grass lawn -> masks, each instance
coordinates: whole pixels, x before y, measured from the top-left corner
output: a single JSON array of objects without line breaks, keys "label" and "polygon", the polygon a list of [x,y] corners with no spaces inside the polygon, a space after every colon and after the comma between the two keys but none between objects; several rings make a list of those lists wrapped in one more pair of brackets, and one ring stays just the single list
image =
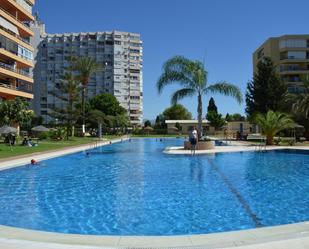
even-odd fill
[{"label": "grass lawn", "polygon": [[[96,139],[91,137],[86,137],[82,138],[80,137],[76,137],[66,141],[67,140],[61,141],[47,140],[43,140],[39,141],[39,145],[34,147],[21,146],[21,139],[18,144],[19,145],[12,146],[12,150],[9,145],[5,144],[1,140],[0,147],[0,159],[29,154],[33,153],[44,152],[50,150],[54,150],[59,149],[70,146],[75,146],[90,143],[96,141]],[[105,139],[109,139],[116,138],[116,136],[104,136]],[[36,139],[32,141],[36,142]]]}]

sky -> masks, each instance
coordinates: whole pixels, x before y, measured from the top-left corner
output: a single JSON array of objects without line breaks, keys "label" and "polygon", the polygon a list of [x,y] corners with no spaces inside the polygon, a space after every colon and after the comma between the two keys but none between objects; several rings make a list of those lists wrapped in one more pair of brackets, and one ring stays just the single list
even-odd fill
[{"label": "sky", "polygon": [[[50,0],[36,0],[34,11],[38,11],[40,18],[46,25],[46,32],[51,33],[104,31],[110,31],[114,30],[139,33],[143,42],[143,51],[144,119],[152,120],[167,107],[170,106],[170,96],[179,86],[168,86],[160,96],[156,89],[156,82],[162,72],[162,66],[165,61],[175,55],[181,55],[193,60],[205,60],[205,66],[208,73],[208,84],[224,80],[237,85],[245,96],[247,82],[252,79],[253,70],[252,61],[252,53],[269,37],[280,36],[286,34],[309,34],[309,21],[308,17],[309,1],[305,0],[185,0],[119,0],[115,1],[107,0]],[[239,105],[233,98],[213,95],[220,113],[244,113],[245,102]],[[179,102],[189,109],[196,118],[197,97],[191,97]],[[210,95],[203,98],[203,115],[205,115]]]}]

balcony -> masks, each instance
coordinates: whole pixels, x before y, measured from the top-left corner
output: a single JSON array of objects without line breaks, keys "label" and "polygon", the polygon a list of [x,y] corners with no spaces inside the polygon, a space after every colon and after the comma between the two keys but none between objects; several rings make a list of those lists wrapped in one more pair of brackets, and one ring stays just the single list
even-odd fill
[{"label": "balcony", "polygon": [[32,77],[29,73],[24,71],[24,70],[17,69],[10,65],[0,62],[0,74],[1,74],[15,78],[26,81],[27,82],[33,83],[33,81]]},{"label": "balcony", "polygon": [[25,36],[33,36],[34,34],[30,27],[25,24],[19,20],[13,15],[6,10],[0,6],[0,16],[1,16],[13,24],[19,29],[20,35]]},{"label": "balcony", "polygon": [[5,98],[8,99],[12,99],[16,97],[22,97],[30,99],[33,99],[32,86],[32,84],[26,85],[22,84],[18,87],[9,84],[1,83],[0,84],[0,96]]},{"label": "balcony", "polygon": [[18,67],[21,68],[28,67],[32,67],[34,66],[31,60],[22,55],[17,53],[16,51],[7,49],[6,47],[0,44],[0,56],[2,56],[8,59],[12,59],[16,61]]},{"label": "balcony", "polygon": [[34,50],[32,46],[31,46],[29,41],[23,38],[9,30],[5,29],[4,27],[0,25],[0,35],[4,36],[10,40],[18,44],[23,47],[27,48],[28,50],[32,51]]},{"label": "balcony", "polygon": [[281,66],[279,72],[280,70],[280,74],[304,74],[309,73],[309,66],[305,67],[306,66],[293,66],[295,67],[289,66],[291,67],[287,66]]},{"label": "balcony", "polygon": [[284,57],[280,57],[280,63],[300,63],[309,62],[309,55],[306,55],[308,56],[302,58],[296,57],[291,57],[293,56],[287,57],[288,56]]},{"label": "balcony", "polygon": [[9,12],[14,16],[15,15],[15,11],[17,15],[15,16],[15,20],[18,15],[18,19],[21,21],[33,21],[34,19],[34,17],[32,15],[32,7],[28,5],[23,1],[19,0],[0,0],[0,4],[3,9],[11,11],[11,9],[13,13]]}]

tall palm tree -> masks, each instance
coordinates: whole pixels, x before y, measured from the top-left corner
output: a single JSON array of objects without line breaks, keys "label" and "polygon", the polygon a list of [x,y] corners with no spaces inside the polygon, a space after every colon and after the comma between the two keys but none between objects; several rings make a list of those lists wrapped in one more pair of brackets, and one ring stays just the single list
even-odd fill
[{"label": "tall palm tree", "polygon": [[157,82],[157,89],[160,94],[166,86],[173,83],[179,83],[183,88],[175,92],[172,96],[171,101],[173,105],[185,97],[193,96],[197,95],[198,104],[197,108],[198,118],[198,125],[199,137],[203,136],[202,135],[202,100],[203,96],[212,93],[219,93],[228,96],[233,96],[240,104],[242,101],[242,95],[240,89],[236,86],[232,84],[228,83],[224,81],[213,84],[208,86],[207,79],[207,72],[204,67],[203,63],[199,61],[193,61],[186,58],[182,56],[175,56],[165,62],[163,66],[163,72],[158,81]]},{"label": "tall palm tree", "polygon": [[266,144],[268,145],[272,145],[273,143],[274,136],[281,131],[286,129],[295,127],[296,124],[294,122],[289,116],[283,113],[271,111],[271,110],[266,113],[268,114],[257,114],[255,118],[256,123],[259,125],[262,130],[263,134],[266,135]]},{"label": "tall palm tree", "polygon": [[57,107],[53,108],[54,113],[52,113],[53,116],[61,120],[66,121],[67,131],[67,138],[72,135],[73,137],[73,124],[76,120],[76,110],[75,106],[78,100],[80,93],[81,89],[78,82],[76,81],[76,77],[74,76],[72,71],[69,71],[64,74],[60,82],[56,87],[57,91],[51,91],[51,94],[55,96],[57,98],[66,103],[65,108],[59,108]]},{"label": "tall palm tree", "polygon": [[78,72],[78,78],[81,84],[82,88],[82,119],[83,125],[82,124],[83,134],[84,136],[85,128],[85,100],[86,96],[87,88],[91,75],[102,68],[102,64],[100,64],[94,59],[90,57],[80,57],[78,58],[73,60],[73,62],[72,69]]}]

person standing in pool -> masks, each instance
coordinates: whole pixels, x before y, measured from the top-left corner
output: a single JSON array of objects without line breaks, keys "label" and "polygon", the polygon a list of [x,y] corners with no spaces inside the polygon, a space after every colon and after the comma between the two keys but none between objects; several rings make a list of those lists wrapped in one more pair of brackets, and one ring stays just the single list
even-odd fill
[{"label": "person standing in pool", "polygon": [[189,134],[189,141],[191,145],[191,155],[195,155],[195,153],[197,142],[197,134],[198,134],[196,129],[197,128],[193,127]]}]

